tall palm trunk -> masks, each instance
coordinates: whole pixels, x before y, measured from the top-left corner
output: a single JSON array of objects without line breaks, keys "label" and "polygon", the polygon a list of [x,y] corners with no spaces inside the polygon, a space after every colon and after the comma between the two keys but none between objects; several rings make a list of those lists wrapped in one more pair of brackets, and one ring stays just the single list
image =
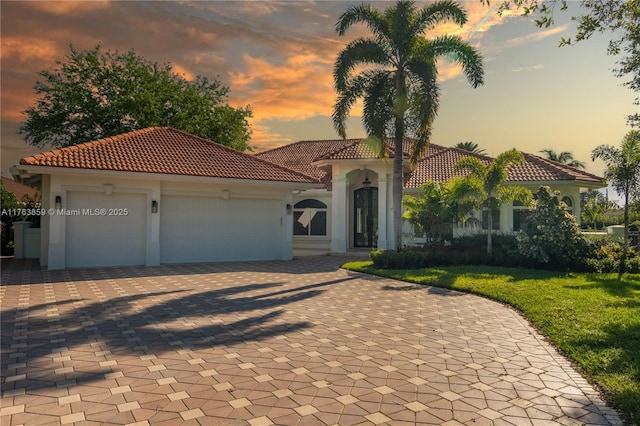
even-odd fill
[{"label": "tall palm trunk", "polygon": [[402,211],[403,189],[403,153],[404,119],[397,117],[395,123],[395,150],[393,162],[393,182],[392,186],[393,212],[392,212],[394,235],[394,248],[399,251],[402,247]]},{"label": "tall palm trunk", "polygon": [[395,250],[400,250],[402,247],[402,211],[403,189],[403,146],[405,131],[405,114],[408,108],[407,93],[407,88],[404,69],[400,65],[396,73],[396,98],[394,107],[395,119],[395,129],[394,137],[395,147],[393,167],[393,212],[392,216],[393,220]]}]

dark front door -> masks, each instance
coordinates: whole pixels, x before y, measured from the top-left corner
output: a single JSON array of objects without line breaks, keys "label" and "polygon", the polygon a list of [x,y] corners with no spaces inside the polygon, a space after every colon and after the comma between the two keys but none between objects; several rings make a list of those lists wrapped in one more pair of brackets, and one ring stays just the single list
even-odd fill
[{"label": "dark front door", "polygon": [[362,188],[354,191],[354,247],[375,247],[377,243],[378,217],[378,188]]}]

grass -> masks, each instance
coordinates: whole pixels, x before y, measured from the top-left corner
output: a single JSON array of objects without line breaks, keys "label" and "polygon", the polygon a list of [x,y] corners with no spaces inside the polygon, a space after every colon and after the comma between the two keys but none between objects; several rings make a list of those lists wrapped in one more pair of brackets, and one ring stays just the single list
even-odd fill
[{"label": "grass", "polygon": [[630,424],[640,424],[640,274],[626,274],[619,281],[616,274],[557,273],[544,271],[496,267],[464,266],[405,270],[385,270],[373,268],[371,262],[349,262],[343,268],[420,284],[453,289],[473,293],[506,303],[521,311],[556,347],[570,358],[581,372],[599,386],[607,399]]}]

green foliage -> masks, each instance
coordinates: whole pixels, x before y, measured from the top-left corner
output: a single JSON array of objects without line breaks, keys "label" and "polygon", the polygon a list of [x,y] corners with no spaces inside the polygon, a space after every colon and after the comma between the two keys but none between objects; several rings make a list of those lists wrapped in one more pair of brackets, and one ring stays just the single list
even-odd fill
[{"label": "green foliage", "polygon": [[485,150],[480,148],[478,144],[471,141],[463,141],[465,142],[460,142],[455,145],[455,147],[467,151],[478,154],[485,154]]},{"label": "green foliage", "polygon": [[583,227],[589,226],[593,229],[600,229],[605,226],[619,223],[616,217],[607,216],[604,214],[617,208],[615,203],[607,200],[606,196],[600,192],[595,190],[590,190],[585,192],[581,193],[581,219]]},{"label": "green foliage", "polygon": [[426,184],[420,187],[418,197],[405,196],[403,206],[404,211],[403,218],[409,221],[419,233],[426,236],[429,241],[434,241],[438,245],[444,245],[445,240],[453,238],[453,224],[472,220],[471,214],[476,204],[471,194],[483,190],[479,188],[470,188],[469,184],[474,182],[458,178],[454,178],[445,183],[437,183],[431,180]]},{"label": "green foliage", "polygon": [[570,152],[565,151],[558,153],[552,149],[544,149],[539,152],[546,154],[546,158],[550,160],[576,168],[583,169],[585,168],[585,163],[574,159],[573,154]]},{"label": "green foliage", "polygon": [[25,213],[31,210],[40,207],[40,200],[36,198],[32,199],[25,195],[24,200],[18,200],[15,195],[7,190],[0,181],[1,205],[0,207],[2,211],[1,218],[0,254],[5,255],[13,255],[14,249],[13,223],[17,221],[28,221],[32,222],[32,227],[40,227],[40,215],[29,216]]},{"label": "green foliage", "polygon": [[[428,146],[432,125],[438,111],[439,95],[437,60],[441,58],[452,60],[461,66],[468,80],[473,87],[483,84],[484,75],[482,59],[477,50],[458,36],[444,35],[428,39],[425,34],[440,24],[449,23],[461,26],[467,22],[466,12],[456,3],[449,0],[439,0],[418,10],[413,1],[399,0],[382,12],[367,3],[349,5],[336,24],[336,32],[342,37],[350,27],[358,23],[365,24],[372,34],[370,38],[361,37],[350,42],[338,55],[333,71],[335,89],[338,95],[332,116],[335,129],[342,138],[346,138],[346,121],[352,107],[359,98],[363,100],[362,123],[371,140],[381,141],[392,134],[394,141],[394,154],[392,191],[393,205],[402,206],[403,176],[402,154],[405,136],[410,133],[417,137],[410,154],[412,163],[416,163]],[[394,209],[393,220],[396,248],[400,248],[402,237],[402,209]],[[385,145],[380,143],[380,157],[386,157]]]},{"label": "green foliage", "polygon": [[465,265],[489,265],[515,267],[528,267],[533,265],[518,253],[515,237],[508,235],[494,235],[496,249],[494,255],[488,255],[484,249],[487,238],[483,235],[477,234],[455,238],[450,246],[444,246],[425,248],[407,248],[400,250],[378,250],[370,252],[370,257],[376,267],[386,269],[410,269],[440,266]]},{"label": "green foliage", "polygon": [[125,52],[103,51],[99,44],[93,50],[77,51],[71,45],[70,52],[64,61],[57,61],[55,70],[43,70],[38,73],[45,80],[35,83],[35,91],[39,96],[35,105],[23,111],[27,117],[20,130],[28,144],[40,147],[49,145],[55,148],[69,146],[152,126],[169,126],[242,151],[249,149],[250,131],[248,121],[252,114],[250,108],[233,108],[226,103],[229,89],[216,80],[211,80],[204,76],[198,76],[192,82],[174,72],[171,64],[160,65],[138,55],[132,50]]},{"label": "green foliage", "polygon": [[629,230],[630,220],[629,213],[633,200],[640,198],[640,130],[631,130],[624,137],[619,148],[607,145],[601,145],[595,148],[592,152],[592,160],[601,159],[605,162],[606,167],[604,178],[615,188],[617,192],[623,195],[624,201],[624,249],[625,255],[620,261],[619,275],[625,272],[625,259],[629,244]]},{"label": "green foliage", "polygon": [[580,265],[588,250],[588,245],[581,233],[575,217],[569,213],[566,205],[561,201],[559,192],[552,193],[549,187],[541,186],[537,192],[522,230],[516,236],[520,253],[538,263],[553,268],[574,268]]},{"label": "green foliage", "polygon": [[[516,200],[526,204],[531,200],[531,193],[527,188],[511,185],[505,185],[508,175],[508,170],[511,166],[524,164],[525,160],[522,153],[514,149],[502,153],[495,158],[488,166],[478,158],[470,156],[461,158],[455,166],[456,171],[468,170],[469,174],[464,178],[468,183],[468,187],[473,189],[473,193],[468,194],[477,201],[476,208],[480,209],[486,208],[492,213],[498,210],[502,204]],[[487,231],[487,251],[489,255],[493,254],[492,241],[492,232]],[[492,214],[488,214],[488,230],[492,230]]]}]

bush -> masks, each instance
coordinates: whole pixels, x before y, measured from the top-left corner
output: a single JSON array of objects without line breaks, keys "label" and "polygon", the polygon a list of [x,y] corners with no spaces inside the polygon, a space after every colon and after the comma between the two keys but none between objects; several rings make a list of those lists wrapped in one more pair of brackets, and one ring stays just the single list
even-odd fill
[{"label": "bush", "polygon": [[565,204],[561,202],[557,191],[552,193],[549,187],[541,186],[537,192],[522,230],[517,235],[519,253],[544,268],[555,269],[574,269],[583,267],[585,257],[588,253],[588,245],[579,228],[574,216],[569,213]]}]

